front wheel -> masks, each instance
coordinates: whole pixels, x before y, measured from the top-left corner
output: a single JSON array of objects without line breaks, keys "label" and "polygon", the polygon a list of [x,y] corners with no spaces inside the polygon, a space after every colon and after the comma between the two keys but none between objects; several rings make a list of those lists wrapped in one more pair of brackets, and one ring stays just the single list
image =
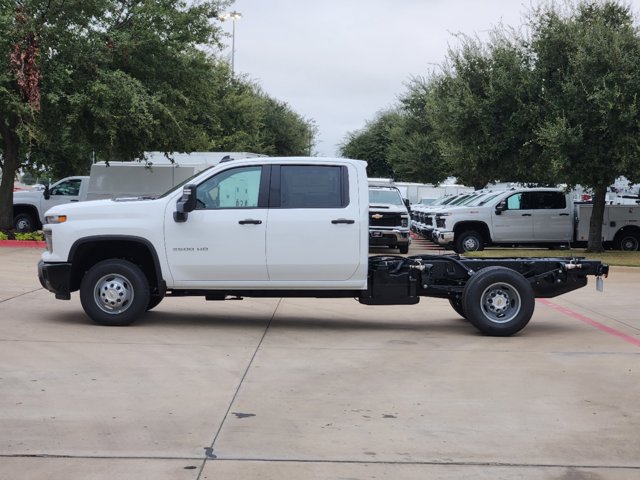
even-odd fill
[{"label": "front wheel", "polygon": [[462,299],[462,306],[468,320],[479,330],[486,335],[495,336],[510,336],[522,330],[528,323],[534,311],[535,305],[535,296],[531,285],[519,272],[503,267],[495,266],[481,269],[470,278],[464,289]]},{"label": "front wheel", "polygon": [[20,213],[14,217],[14,227],[17,232],[21,233],[25,233],[32,232],[36,230],[36,222],[30,214],[24,213]]},{"label": "front wheel", "polygon": [[124,326],[129,325],[142,315],[148,308],[150,304],[150,291],[147,279],[141,269],[131,262],[117,259],[110,259],[102,261],[91,267],[82,280],[80,288],[80,297],[83,308],[89,317],[97,324],[111,326]]},{"label": "front wheel", "polygon": [[470,231],[465,231],[456,236],[455,245],[455,249],[456,253],[463,253],[467,252],[480,251],[484,249],[484,243],[483,238],[478,232],[469,230]]},{"label": "front wheel", "polygon": [[407,254],[409,250],[409,245],[407,244],[405,245],[400,245],[398,246],[400,255],[401,254]]}]

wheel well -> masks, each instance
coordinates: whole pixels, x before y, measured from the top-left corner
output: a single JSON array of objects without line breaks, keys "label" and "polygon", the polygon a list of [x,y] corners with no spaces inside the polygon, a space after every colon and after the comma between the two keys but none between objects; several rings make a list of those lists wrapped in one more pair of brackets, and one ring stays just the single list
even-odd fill
[{"label": "wheel well", "polygon": [[148,279],[152,294],[163,291],[161,277],[156,254],[152,247],[141,240],[129,239],[103,239],[88,241],[75,245],[70,256],[72,267],[70,283],[71,291],[79,290],[82,279],[87,271],[98,262],[109,259],[121,259],[129,261],[139,267]]},{"label": "wheel well", "polygon": [[623,227],[617,231],[614,237],[615,240],[618,240],[625,234],[631,233],[635,234],[639,239],[640,237],[640,227],[633,225],[629,225],[624,227]]},{"label": "wheel well", "polygon": [[489,242],[491,239],[490,233],[488,227],[484,222],[474,221],[464,222],[459,223],[454,226],[454,233],[456,238],[465,231],[471,230],[476,231],[482,236],[485,242]]},{"label": "wheel well", "polygon": [[13,218],[20,214],[26,214],[31,215],[33,219],[36,225],[35,224],[36,229],[40,229],[42,226],[40,220],[38,211],[36,207],[32,205],[24,204],[13,205]]}]

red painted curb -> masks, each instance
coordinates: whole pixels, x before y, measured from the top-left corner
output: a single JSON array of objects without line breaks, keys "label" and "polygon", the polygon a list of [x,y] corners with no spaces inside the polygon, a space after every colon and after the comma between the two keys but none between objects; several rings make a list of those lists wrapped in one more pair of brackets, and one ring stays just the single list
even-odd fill
[{"label": "red painted curb", "polygon": [[20,240],[0,240],[0,247],[5,247],[28,248],[42,248],[42,249],[46,248],[46,241]]}]

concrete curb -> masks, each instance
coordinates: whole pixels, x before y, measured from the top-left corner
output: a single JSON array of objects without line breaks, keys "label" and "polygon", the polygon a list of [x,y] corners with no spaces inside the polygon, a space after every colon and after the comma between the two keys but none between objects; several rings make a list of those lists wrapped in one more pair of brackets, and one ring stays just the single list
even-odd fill
[{"label": "concrete curb", "polygon": [[28,248],[42,248],[42,249],[46,248],[46,241],[20,240],[0,240],[0,247]]}]

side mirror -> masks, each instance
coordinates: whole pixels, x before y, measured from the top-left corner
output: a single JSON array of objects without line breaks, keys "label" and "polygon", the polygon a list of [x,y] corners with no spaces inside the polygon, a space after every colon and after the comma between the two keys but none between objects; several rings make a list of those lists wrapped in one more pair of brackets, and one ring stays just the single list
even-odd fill
[{"label": "side mirror", "polygon": [[43,196],[45,200],[49,200],[51,195],[50,192],[50,185],[48,184],[46,184],[43,192]]},{"label": "side mirror", "polygon": [[410,202],[409,199],[405,198],[404,197],[403,201],[406,207],[408,212],[411,212]]},{"label": "side mirror", "polygon": [[507,209],[507,207],[506,200],[503,200],[497,204],[495,208],[495,211],[496,215],[501,215],[501,213]]},{"label": "side mirror", "polygon": [[180,223],[185,222],[188,217],[188,213],[192,211],[196,208],[197,202],[196,192],[197,186],[194,184],[190,184],[183,187],[183,193],[181,198],[177,201],[176,210],[174,213],[174,221]]}]

